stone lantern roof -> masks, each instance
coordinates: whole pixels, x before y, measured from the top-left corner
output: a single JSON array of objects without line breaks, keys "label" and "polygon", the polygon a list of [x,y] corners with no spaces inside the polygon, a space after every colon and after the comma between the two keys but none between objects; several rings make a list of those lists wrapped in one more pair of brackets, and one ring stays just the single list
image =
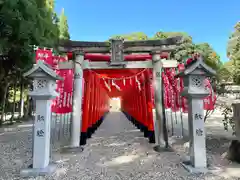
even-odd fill
[{"label": "stone lantern roof", "polygon": [[204,62],[202,58],[203,57],[201,57],[196,60],[198,61],[196,61],[185,69],[185,70],[179,73],[175,76],[176,78],[179,77],[187,76],[191,74],[192,75],[199,75],[212,76],[216,75],[216,71],[214,70],[206,64]]},{"label": "stone lantern roof", "polygon": [[50,79],[59,80],[63,80],[63,78],[58,75],[50,66],[43,61],[38,61],[38,63],[33,66],[32,69],[31,69],[27,72],[23,74],[24,77],[37,78],[44,78],[49,77]]}]

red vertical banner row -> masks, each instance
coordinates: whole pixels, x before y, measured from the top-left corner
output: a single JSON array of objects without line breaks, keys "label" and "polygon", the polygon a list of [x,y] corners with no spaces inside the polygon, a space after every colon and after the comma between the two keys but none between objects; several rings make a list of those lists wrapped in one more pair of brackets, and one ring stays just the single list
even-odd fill
[{"label": "red vertical banner row", "polygon": [[109,98],[107,93],[100,83],[101,83],[101,78],[100,78],[94,73],[89,70],[84,70],[83,76],[84,78],[84,95],[82,109],[82,121],[81,138],[80,143],[81,145],[85,145],[87,141],[88,138],[91,138],[91,136],[100,125],[102,122],[105,115],[109,110]]},{"label": "red vertical banner row", "polygon": [[64,57],[58,56],[52,56],[53,60],[53,67],[55,68],[55,72],[64,79],[62,80],[58,80],[56,83],[56,90],[59,94],[59,96],[55,99],[53,101],[52,108],[52,112],[56,113],[57,114],[63,114],[72,113],[72,109],[73,93],[73,89],[74,73],[73,69],[58,69],[57,65],[59,61],[60,62],[68,60]]},{"label": "red vertical banner row", "polygon": [[121,104],[122,108],[123,111],[129,120],[138,128],[143,132],[145,137],[148,137],[150,142],[153,143],[155,142],[154,132],[153,115],[153,97],[151,85],[151,78],[152,74],[151,70],[144,70],[143,72],[138,75],[134,78],[130,79],[129,87],[123,95]]},{"label": "red vertical banner row", "polygon": [[73,84],[74,74],[72,69],[65,69],[63,70],[56,70],[59,76],[63,77],[63,80],[61,80],[57,81],[57,88],[56,90],[59,94],[59,96],[53,101],[52,112],[61,114],[70,113],[72,112],[72,106],[73,88]]},{"label": "red vertical banner row", "polygon": [[71,69],[67,69],[59,70],[57,66],[59,62],[65,61],[67,60],[65,57],[53,55],[52,51],[47,49],[39,49],[41,48],[37,49],[35,53],[35,57],[36,63],[40,60],[51,66],[55,71],[56,73],[62,77],[63,77],[63,80],[60,80],[56,82],[56,90],[59,94],[59,96],[53,100],[52,105],[52,112],[56,113],[57,114],[62,114],[71,113],[72,111],[72,105],[73,85],[73,81],[74,79],[73,74],[73,70]]},{"label": "red vertical banner row", "polygon": [[[175,78],[176,73],[175,69],[171,68],[173,69],[165,69],[164,73],[162,75],[164,86],[164,93],[165,91],[164,100],[164,105],[166,109],[170,107],[173,112],[180,111],[180,107],[184,113],[188,112],[188,108],[187,99],[183,97],[180,95],[184,88],[183,79],[181,78]],[[205,110],[213,110],[216,99],[216,95],[208,78],[204,82],[206,90],[210,93],[209,94],[206,98],[203,99],[204,107]],[[185,67],[184,66],[183,64],[179,64],[178,67],[178,72],[183,71]]]}]

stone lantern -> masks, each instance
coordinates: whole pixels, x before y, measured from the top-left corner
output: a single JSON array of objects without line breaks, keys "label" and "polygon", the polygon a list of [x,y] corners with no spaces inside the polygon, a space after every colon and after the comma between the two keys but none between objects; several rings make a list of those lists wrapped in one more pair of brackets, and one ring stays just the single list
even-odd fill
[{"label": "stone lantern", "polygon": [[204,81],[208,77],[214,76],[216,73],[215,71],[204,63],[202,57],[200,57],[190,65],[186,67],[186,69],[175,76],[178,77],[182,77],[184,84],[184,89],[181,93],[181,95],[187,98],[188,102],[188,121],[189,129],[190,153],[189,151],[190,157],[190,162],[184,162],[183,164],[188,170],[196,172],[201,172],[205,171],[207,167],[206,148],[206,141],[204,125],[204,118],[203,99],[210,94],[205,87]]},{"label": "stone lantern", "polygon": [[33,138],[34,136],[33,147],[33,163],[32,168],[20,171],[22,176],[34,176],[45,175],[53,172],[55,168],[49,165],[50,153],[50,135],[51,113],[51,109],[52,99],[56,98],[59,94],[55,91],[56,87],[56,80],[62,80],[62,78],[56,74],[52,68],[48,65],[42,61],[38,61],[38,63],[33,66],[34,67],[24,74],[25,77],[33,78],[33,90],[29,92],[29,95],[35,100],[36,104],[36,111],[34,125],[34,132]]}]

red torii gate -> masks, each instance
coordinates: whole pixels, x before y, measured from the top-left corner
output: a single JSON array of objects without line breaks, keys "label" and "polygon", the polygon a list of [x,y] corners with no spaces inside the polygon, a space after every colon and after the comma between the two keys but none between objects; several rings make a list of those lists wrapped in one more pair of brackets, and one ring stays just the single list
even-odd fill
[{"label": "red torii gate", "polygon": [[[122,110],[133,123],[144,132],[145,137],[148,137],[151,143],[155,143],[154,129],[153,114],[152,110],[153,106],[151,90],[151,79],[154,78],[152,73],[154,64],[153,59],[159,60],[168,58],[168,52],[174,51],[176,44],[180,43],[182,37],[175,37],[161,40],[147,41],[125,42],[118,40],[113,40],[110,48],[108,43],[103,42],[97,43],[69,41],[64,41],[59,48],[62,52],[68,53],[68,57],[74,61],[60,63],[59,68],[62,69],[70,69],[75,68],[76,72],[80,72],[74,76],[81,74],[80,69],[83,70],[84,91],[83,95],[78,96],[79,92],[74,92],[74,99],[77,101],[82,101],[83,96],[82,120],[79,113],[73,116],[73,128],[75,128],[76,135],[77,137],[77,128],[81,125],[80,145],[86,144],[86,139],[90,137],[101,123],[105,113],[109,111],[108,103],[109,97],[121,97]],[[161,66],[170,67],[177,67],[177,62],[173,60],[162,60],[156,69],[161,70]],[[135,53],[142,52],[149,54],[123,54],[126,53]],[[79,119],[83,123],[79,124]],[[80,141],[76,140],[75,144]],[[154,53],[152,55],[148,53]],[[154,72],[158,74],[160,72]]]}]

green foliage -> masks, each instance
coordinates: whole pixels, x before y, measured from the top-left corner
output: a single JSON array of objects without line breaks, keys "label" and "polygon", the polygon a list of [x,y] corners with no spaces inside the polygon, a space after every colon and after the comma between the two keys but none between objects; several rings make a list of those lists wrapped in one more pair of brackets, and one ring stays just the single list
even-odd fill
[{"label": "green foliage", "polygon": [[232,71],[232,77],[233,81],[237,84],[240,84],[240,22],[239,22],[235,25],[233,33],[230,35],[229,40],[227,46],[227,54],[229,58],[232,65],[230,68],[232,68],[228,71]]},{"label": "green foliage", "polygon": [[224,128],[227,132],[229,129],[229,125],[230,127],[233,131],[233,136],[235,133],[235,125],[232,115],[232,108],[228,106],[227,106],[223,109],[222,113],[223,117],[224,117],[222,121],[224,126]]},{"label": "green foliage", "polygon": [[111,37],[110,39],[116,39],[121,38],[127,41],[143,40],[147,40],[148,39],[147,35],[141,32],[134,32],[136,33],[132,33],[123,35],[116,35]]},{"label": "green foliage", "polygon": [[196,44],[195,47],[195,51],[202,55],[206,63],[207,64],[212,67],[212,68],[216,70],[221,69],[219,68],[223,65],[222,64],[220,60],[220,57],[212,48],[208,43],[203,43],[199,44]]},{"label": "green foliage", "polygon": [[145,40],[149,39],[149,40],[169,38],[168,37],[182,36],[184,40],[182,44],[178,46],[176,50],[170,54],[173,59],[179,60],[177,61],[181,62],[185,60],[185,59],[189,57],[194,53],[200,53],[202,54],[204,58],[206,63],[216,70],[219,70],[222,64],[221,63],[219,55],[214,51],[208,43],[196,44],[195,45],[192,41],[192,37],[186,33],[184,32],[166,32],[158,31],[152,38],[147,37],[147,35],[141,32],[132,33],[128,34],[120,35],[116,35],[110,38],[122,38],[127,41],[141,40]]},{"label": "green foliage", "polygon": [[51,8],[48,8],[47,4],[48,0],[45,2],[41,0],[4,0],[0,7],[1,34],[0,39],[0,54],[4,54],[10,56],[8,61],[1,62],[0,71],[5,76],[9,75],[9,72],[13,71],[14,67],[23,69],[31,65],[33,61],[32,58],[33,49],[31,45],[45,46],[52,47],[55,45],[58,39],[58,27],[56,23],[56,18]]},{"label": "green foliage", "polygon": [[53,10],[54,4],[54,0],[2,0],[0,4],[0,20],[1,24],[0,29],[1,36],[0,37],[0,55],[4,55],[8,56],[8,60],[4,61],[0,61],[0,102],[2,102],[5,89],[3,88],[5,87],[16,78],[18,79],[19,75],[18,71],[23,71],[32,66],[33,60],[33,45],[48,47],[54,47],[57,42],[59,37],[58,20],[56,14]]},{"label": "green foliage", "polygon": [[[14,89],[10,89],[9,91],[8,98],[8,102],[13,103],[14,101]],[[21,99],[20,98],[20,93],[21,93],[19,89],[16,89],[15,103],[19,103]],[[23,93],[23,100],[26,101],[27,99],[27,95],[28,91],[26,88]]]},{"label": "green foliage", "polygon": [[64,9],[63,8],[60,16],[59,27],[60,35],[59,33],[59,38],[62,39],[66,40],[70,39],[69,29],[67,19],[66,15],[65,17]]}]

